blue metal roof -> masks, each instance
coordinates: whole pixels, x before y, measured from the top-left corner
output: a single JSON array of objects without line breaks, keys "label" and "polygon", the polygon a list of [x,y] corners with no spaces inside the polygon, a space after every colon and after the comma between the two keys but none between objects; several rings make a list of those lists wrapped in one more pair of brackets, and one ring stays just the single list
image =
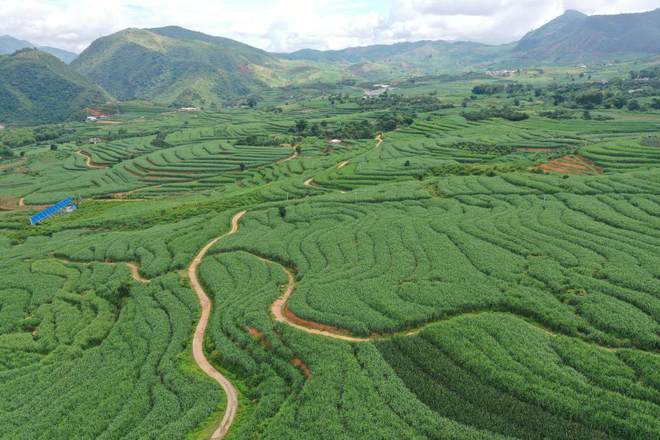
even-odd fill
[{"label": "blue metal roof", "polygon": [[73,203],[73,197],[69,197],[51,206],[36,214],[30,218],[30,223],[33,225],[38,223],[58,213],[65,208]]}]

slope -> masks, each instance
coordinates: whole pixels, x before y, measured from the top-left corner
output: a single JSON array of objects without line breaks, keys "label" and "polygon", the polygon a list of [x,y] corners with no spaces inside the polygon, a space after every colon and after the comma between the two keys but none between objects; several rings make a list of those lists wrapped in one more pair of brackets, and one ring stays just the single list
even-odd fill
[{"label": "slope", "polygon": [[107,102],[111,98],[104,90],[88,81],[54,56],[32,49],[23,49],[10,56],[0,56],[0,121],[18,124],[61,122],[73,118],[79,111],[88,106]]},{"label": "slope", "polygon": [[17,39],[9,35],[0,36],[0,55],[4,55],[11,54],[21,49],[28,48],[35,48],[55,56],[67,64],[71,63],[77,56],[77,54],[62,49],[46,46],[37,46],[28,41]]},{"label": "slope", "polygon": [[355,75],[371,77],[375,78],[403,74],[407,75],[416,74],[421,75],[453,72],[468,69],[474,66],[492,62],[510,51],[510,45],[494,46],[470,42],[432,41],[419,41],[399,43],[388,45],[376,45],[350,48],[339,50],[324,51],[305,49],[288,54],[279,54],[286,59],[345,64],[349,66],[349,70]]},{"label": "slope", "polygon": [[[289,82],[292,70],[302,67],[297,64],[283,61],[264,51],[229,39],[211,36],[178,27],[171,26],[157,29],[127,29],[94,41],[71,66],[101,85],[119,99],[146,99],[179,105],[207,105],[221,102],[227,98],[246,95],[268,86],[283,85]],[[308,74],[302,69],[303,76]]]},{"label": "slope", "polygon": [[517,44],[516,48],[522,59],[531,59],[545,63],[565,63],[596,60],[604,57],[633,57],[660,53],[660,9],[643,13],[588,16],[579,12],[570,10],[540,28],[529,33]]}]

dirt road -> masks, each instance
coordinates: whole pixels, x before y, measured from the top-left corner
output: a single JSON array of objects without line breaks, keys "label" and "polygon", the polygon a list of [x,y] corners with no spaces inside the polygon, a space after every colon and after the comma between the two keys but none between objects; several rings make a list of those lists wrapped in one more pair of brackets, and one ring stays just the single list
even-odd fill
[{"label": "dirt road", "polygon": [[97,169],[105,169],[109,168],[108,166],[104,165],[98,164],[92,161],[92,158],[90,154],[83,150],[79,150],[75,152],[85,158],[85,163],[88,168]]},{"label": "dirt road", "polygon": [[193,356],[196,362],[202,371],[221,385],[227,397],[227,404],[223,419],[210,438],[213,440],[218,440],[224,438],[234,420],[238,406],[238,394],[236,389],[230,381],[213,367],[205,356],[203,348],[203,342],[205,333],[210,315],[212,305],[199,280],[197,273],[199,267],[204,257],[212,246],[213,246],[222,239],[237,232],[239,225],[239,220],[245,215],[246,211],[242,211],[235,215],[232,219],[230,231],[214,239],[205,245],[198,253],[193,260],[188,269],[188,275],[191,285],[197,296],[201,307],[201,315],[193,337]]},{"label": "dirt road", "polygon": [[309,333],[351,342],[365,342],[370,340],[370,338],[353,337],[340,329],[334,329],[331,327],[307,321],[297,317],[288,310],[287,303],[294,291],[295,287],[295,278],[292,272],[288,269],[284,268],[288,278],[288,282],[286,290],[271,306],[271,311],[276,321],[281,322],[298,329]]},{"label": "dirt road", "polygon": [[278,164],[287,162],[291,160],[295,159],[299,157],[299,154],[297,150],[294,150],[294,152],[292,155],[285,158],[277,161]]},{"label": "dirt road", "polygon": [[143,278],[139,272],[139,270],[138,266],[134,263],[127,262],[126,264],[128,267],[130,271],[132,278],[136,281],[143,283],[148,283],[151,281],[148,279]]},{"label": "dirt road", "polygon": [[375,146],[375,148],[379,148],[383,142],[384,140],[383,134],[379,134],[376,138],[377,142]]},{"label": "dirt road", "polygon": [[304,186],[311,187],[318,187],[318,184],[316,184],[313,177],[310,178],[304,181]]}]

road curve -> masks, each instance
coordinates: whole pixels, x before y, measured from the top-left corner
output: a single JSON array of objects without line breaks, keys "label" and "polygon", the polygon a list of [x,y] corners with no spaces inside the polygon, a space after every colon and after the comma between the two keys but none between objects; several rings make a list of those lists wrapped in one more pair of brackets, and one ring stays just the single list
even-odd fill
[{"label": "road curve", "polygon": [[[351,342],[365,342],[371,340],[372,338],[355,337],[345,333],[340,330],[303,320],[297,317],[290,312],[287,307],[287,303],[295,288],[295,277],[290,269],[283,267],[288,277],[288,284],[285,292],[272,303],[271,308],[271,312],[276,321],[286,324],[290,326],[308,333]],[[270,260],[261,259],[265,262]]]},{"label": "road curve", "polygon": [[150,280],[143,277],[141,275],[139,271],[139,267],[134,263],[128,262],[126,264],[128,267],[132,277],[135,281],[143,283],[150,283]]},{"label": "road curve", "polygon": [[199,280],[197,273],[200,264],[210,248],[222,239],[237,232],[239,225],[239,220],[245,215],[246,211],[241,211],[232,218],[230,231],[212,240],[203,247],[194,258],[188,269],[188,275],[191,285],[197,296],[201,307],[201,315],[193,337],[193,358],[202,371],[221,385],[227,397],[227,404],[222,421],[212,434],[211,439],[216,440],[224,438],[233,422],[235,417],[238,405],[238,394],[236,389],[230,381],[213,367],[205,356],[203,346],[204,337],[210,315],[212,305]]},{"label": "road curve", "polygon": [[313,177],[311,177],[304,181],[304,186],[315,188],[318,187],[318,183],[317,185]]},{"label": "road curve", "polygon": [[85,161],[85,165],[89,168],[94,169],[103,169],[110,168],[106,165],[98,164],[94,162],[93,162],[91,154],[83,150],[79,150],[75,152],[84,157]]}]

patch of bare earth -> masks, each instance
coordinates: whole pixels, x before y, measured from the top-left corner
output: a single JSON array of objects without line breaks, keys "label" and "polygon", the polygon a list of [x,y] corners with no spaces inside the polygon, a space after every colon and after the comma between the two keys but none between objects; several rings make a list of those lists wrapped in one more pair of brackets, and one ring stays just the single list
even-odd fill
[{"label": "patch of bare earth", "polygon": [[253,327],[249,327],[251,328],[248,328],[248,332],[251,336],[259,341],[260,345],[265,348],[270,350],[271,349],[271,345],[263,333],[257,329]]},{"label": "patch of bare earth", "polygon": [[592,162],[580,155],[568,155],[566,156],[552,160],[546,163],[538,165],[533,168],[541,170],[546,173],[557,173],[575,175],[602,174],[603,170]]},{"label": "patch of bare earth", "polygon": [[311,377],[311,371],[309,367],[299,358],[298,357],[294,357],[291,362],[293,365],[300,369],[303,375],[307,378]]}]

